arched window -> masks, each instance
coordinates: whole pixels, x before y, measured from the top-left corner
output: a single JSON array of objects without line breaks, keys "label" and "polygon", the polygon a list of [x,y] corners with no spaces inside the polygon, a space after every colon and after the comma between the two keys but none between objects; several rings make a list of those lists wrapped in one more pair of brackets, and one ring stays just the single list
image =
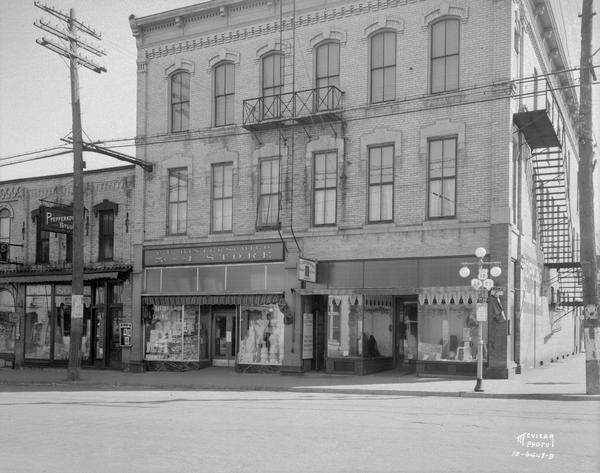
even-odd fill
[{"label": "arched window", "polygon": [[270,53],[262,58],[262,86],[263,108],[263,119],[279,118],[281,110],[281,95],[283,92],[283,76],[282,72],[283,62],[283,56],[279,53]]},{"label": "arched window", "polygon": [[171,76],[170,82],[171,132],[189,131],[190,94],[190,72],[181,71],[176,73]]},{"label": "arched window", "polygon": [[217,65],[214,69],[214,104],[215,108],[214,113],[215,126],[221,126],[234,123],[234,103],[235,93],[234,70],[234,63],[225,62]]},{"label": "arched window", "polygon": [[434,23],[431,27],[431,93],[455,90],[458,88],[459,76],[459,20],[455,19],[445,19]]},{"label": "arched window", "polygon": [[11,226],[11,218],[10,211],[5,208],[0,210],[0,262],[7,262],[9,259],[10,240]]},{"label": "arched window", "polygon": [[375,103],[387,101],[395,99],[396,93],[396,33],[391,31],[384,31],[373,35],[370,39],[370,103]]},{"label": "arched window", "polygon": [[330,86],[340,87],[340,47],[338,42],[326,42],[316,47],[315,52],[315,73],[316,81],[315,85],[317,90],[316,99],[316,111],[328,110],[334,108],[334,98],[337,96],[330,91]]}]

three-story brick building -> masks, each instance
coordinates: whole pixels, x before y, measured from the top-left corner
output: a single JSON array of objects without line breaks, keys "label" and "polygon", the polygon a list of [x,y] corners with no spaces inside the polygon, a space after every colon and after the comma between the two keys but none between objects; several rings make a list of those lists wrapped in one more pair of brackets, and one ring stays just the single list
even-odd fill
[{"label": "three-story brick building", "polygon": [[133,311],[134,315],[131,362],[149,367],[220,365],[294,371],[315,369],[359,373],[414,365],[420,373],[466,374],[475,372],[477,291],[458,274],[464,263],[473,263],[475,248],[486,247],[489,261],[501,266],[484,331],[486,376],[502,377],[579,350],[578,305],[581,301],[577,250],[578,226],[576,188],[577,160],[573,82],[550,5],[542,1],[324,0],[216,0],[130,20],[138,51],[137,157],[153,164],[153,172],[136,169],[135,200],[143,204],[134,221]]}]

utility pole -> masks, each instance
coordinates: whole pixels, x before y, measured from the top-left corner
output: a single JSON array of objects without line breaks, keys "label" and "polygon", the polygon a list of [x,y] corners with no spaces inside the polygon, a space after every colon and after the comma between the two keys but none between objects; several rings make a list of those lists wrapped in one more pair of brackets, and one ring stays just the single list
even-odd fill
[{"label": "utility pole", "polygon": [[592,124],[592,90],[591,83],[594,73],[591,50],[593,10],[593,0],[583,0],[581,19],[580,93],[579,126],[579,162],[578,185],[580,204],[581,256],[583,279],[584,329],[584,340],[586,356],[586,394],[600,394],[600,333],[598,321],[597,264],[595,248],[596,240],[594,220],[593,159],[594,154]]},{"label": "utility pole", "polygon": [[105,68],[97,65],[90,60],[80,55],[78,51],[80,47],[98,56],[104,55],[104,52],[86,43],[78,36],[78,32],[83,32],[99,40],[101,36],[93,30],[76,20],[74,9],[70,9],[70,15],[52,9],[35,0],[34,5],[57,18],[67,24],[68,30],[58,26],[53,26],[42,20],[35,21],[34,25],[62,40],[63,43],[52,41],[43,37],[35,42],[69,59],[70,67],[72,114],[73,166],[73,234],[72,257],[72,294],[69,359],[67,374],[68,380],[80,380],[81,354],[81,338],[83,321],[84,291],[83,277],[84,271],[84,242],[83,221],[84,217],[83,172],[84,167],[79,90],[78,65],[82,65],[98,73],[107,72]]}]

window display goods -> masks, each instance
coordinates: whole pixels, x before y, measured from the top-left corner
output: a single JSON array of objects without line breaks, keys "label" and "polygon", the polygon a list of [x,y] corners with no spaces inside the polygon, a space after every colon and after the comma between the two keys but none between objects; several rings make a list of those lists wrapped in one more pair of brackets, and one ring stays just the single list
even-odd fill
[{"label": "window display goods", "polygon": [[155,304],[149,308],[144,327],[145,351],[145,360],[175,361],[198,361],[200,352],[198,323],[199,319],[199,305],[160,306]]},{"label": "window display goods", "polygon": [[281,365],[283,360],[284,315],[275,304],[255,307],[242,307],[241,312],[240,337],[240,344],[238,356],[238,364]]}]

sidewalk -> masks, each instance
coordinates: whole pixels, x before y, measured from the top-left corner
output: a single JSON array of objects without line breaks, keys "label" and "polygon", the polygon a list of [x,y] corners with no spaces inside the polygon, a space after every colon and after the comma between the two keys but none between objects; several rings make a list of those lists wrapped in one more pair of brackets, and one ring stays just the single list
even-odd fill
[{"label": "sidewalk", "polygon": [[580,355],[556,362],[546,367],[529,370],[509,380],[483,380],[484,393],[474,393],[475,380],[462,378],[428,378],[392,371],[363,376],[345,375],[334,375],[312,372],[291,375],[238,373],[231,369],[214,367],[196,371],[178,372],[155,372],[133,373],[117,371],[86,369],[81,369],[81,381],[67,381],[66,369],[54,368],[27,368],[20,370],[0,368],[0,392],[12,386],[48,386],[71,389],[82,388],[151,389],[244,390],[307,392],[356,394],[460,397],[554,400],[600,400],[600,395],[587,395],[585,387],[585,354]]}]

